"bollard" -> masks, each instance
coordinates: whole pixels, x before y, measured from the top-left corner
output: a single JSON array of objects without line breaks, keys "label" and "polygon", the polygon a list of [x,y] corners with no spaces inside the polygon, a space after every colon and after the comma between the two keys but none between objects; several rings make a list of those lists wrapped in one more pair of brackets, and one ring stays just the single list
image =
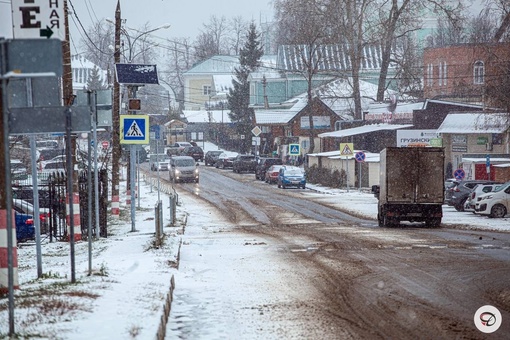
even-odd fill
[{"label": "bollard", "polygon": [[155,224],[156,240],[156,244],[158,247],[161,243],[161,239],[160,226],[160,215],[158,209],[159,211],[160,207],[158,203],[155,206],[155,214],[154,212],[155,218]]},{"label": "bollard", "polygon": [[158,202],[159,225],[160,231],[160,236],[163,236],[164,233],[163,228],[164,224],[163,213],[163,205],[161,200],[159,201]]}]

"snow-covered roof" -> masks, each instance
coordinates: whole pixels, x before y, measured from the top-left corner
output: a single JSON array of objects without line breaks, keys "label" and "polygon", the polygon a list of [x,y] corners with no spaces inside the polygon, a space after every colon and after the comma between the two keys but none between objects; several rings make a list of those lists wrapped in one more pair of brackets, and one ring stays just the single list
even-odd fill
[{"label": "snow-covered roof", "polygon": [[443,122],[436,132],[440,133],[461,134],[490,133],[501,133],[507,130],[510,125],[510,115],[507,113],[453,113],[447,115]]},{"label": "snow-covered roof", "polygon": [[[396,107],[395,112],[396,114],[401,113],[406,113],[413,112],[413,110],[419,110],[423,109],[425,102],[407,103],[401,103],[399,102]],[[388,103],[371,103],[369,106],[368,112],[371,114],[379,114],[388,113]]]},{"label": "snow-covered roof", "polygon": [[263,55],[260,60],[260,67],[255,71],[250,73],[250,79],[261,79],[264,77],[267,79],[278,79],[282,78],[281,74],[277,67],[277,55]]},{"label": "snow-covered roof", "polygon": [[183,114],[189,123],[231,123],[229,115],[230,110],[213,110],[209,111],[203,110],[198,111],[184,110]]},{"label": "snow-covered roof", "polygon": [[292,110],[276,110],[272,111],[255,111],[256,123],[259,124],[266,124],[264,125],[273,124],[285,124],[289,122],[297,113],[296,111]]},{"label": "snow-covered roof", "polygon": [[414,126],[409,124],[373,124],[371,125],[366,125],[354,128],[334,131],[330,132],[323,133],[318,135],[319,138],[331,137],[335,137],[337,138],[350,136],[367,133],[384,130],[392,130],[403,129],[408,128]]},{"label": "snow-covered roof", "polygon": [[[319,71],[327,71],[332,70],[339,71],[351,70],[352,66],[348,50],[347,44],[336,44],[334,45],[316,45],[312,46],[306,45],[281,45],[278,49],[278,64],[279,68],[291,71],[306,69],[302,56],[307,56],[312,55]],[[365,45],[361,51],[362,57],[362,61],[360,66],[361,70],[378,70],[381,68],[382,56],[382,50],[380,45]],[[394,64],[390,64],[390,68],[394,68]]]},{"label": "snow-covered roof", "polygon": [[210,58],[196,65],[184,73],[186,75],[196,75],[227,74],[231,75],[235,72],[234,68],[239,66],[239,56],[224,56],[218,55]]},{"label": "snow-covered roof", "polygon": [[232,75],[213,75],[213,79],[214,89],[216,96],[226,96],[226,95],[233,86],[232,79],[235,77]]}]

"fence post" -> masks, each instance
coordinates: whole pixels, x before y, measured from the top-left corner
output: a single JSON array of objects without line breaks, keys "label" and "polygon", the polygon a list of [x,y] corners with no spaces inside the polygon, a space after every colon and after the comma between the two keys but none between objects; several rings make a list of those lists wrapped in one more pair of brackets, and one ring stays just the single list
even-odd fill
[{"label": "fence post", "polygon": [[160,215],[159,211],[160,207],[159,201],[155,206],[155,212],[154,210],[155,220],[155,226],[156,242],[156,246],[160,247],[161,241],[160,222]]}]

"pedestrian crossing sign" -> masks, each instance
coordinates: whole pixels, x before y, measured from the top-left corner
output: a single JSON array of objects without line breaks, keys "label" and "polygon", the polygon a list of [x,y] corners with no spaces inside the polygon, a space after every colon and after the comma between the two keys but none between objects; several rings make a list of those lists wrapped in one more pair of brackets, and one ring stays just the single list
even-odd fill
[{"label": "pedestrian crossing sign", "polygon": [[149,144],[149,119],[148,115],[120,115],[120,144]]},{"label": "pedestrian crossing sign", "polygon": [[354,150],[353,143],[340,143],[340,156],[352,156],[354,155],[353,150]]},{"label": "pedestrian crossing sign", "polygon": [[299,156],[301,152],[300,151],[300,145],[298,144],[289,144],[289,155],[294,156],[294,155]]}]

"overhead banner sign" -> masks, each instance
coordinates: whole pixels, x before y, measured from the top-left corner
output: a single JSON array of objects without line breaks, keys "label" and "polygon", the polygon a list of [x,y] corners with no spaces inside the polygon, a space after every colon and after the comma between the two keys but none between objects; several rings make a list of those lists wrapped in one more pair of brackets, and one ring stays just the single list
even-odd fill
[{"label": "overhead banner sign", "polygon": [[46,39],[53,38],[65,40],[64,13],[64,0],[11,0],[13,31],[13,35],[15,39],[24,38],[39,38]]}]

